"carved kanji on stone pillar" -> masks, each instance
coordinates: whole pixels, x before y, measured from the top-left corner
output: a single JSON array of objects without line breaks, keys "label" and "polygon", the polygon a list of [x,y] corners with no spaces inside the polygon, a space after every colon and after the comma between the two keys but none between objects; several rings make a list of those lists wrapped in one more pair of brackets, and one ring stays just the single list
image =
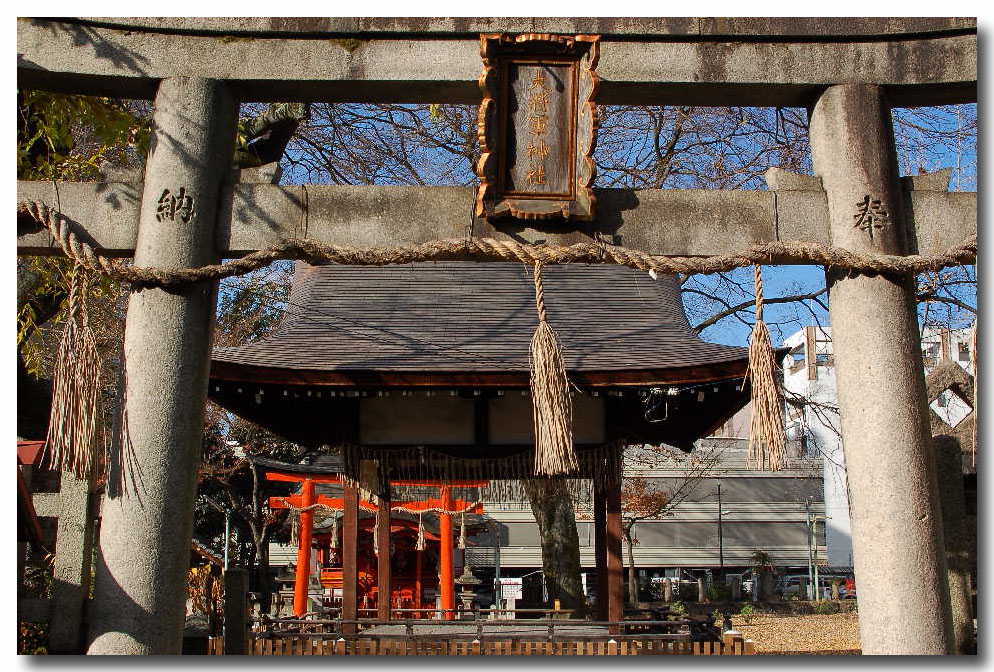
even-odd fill
[{"label": "carved kanji on stone pillar", "polygon": [[514,218],[531,220],[560,219],[590,220],[594,217],[596,204],[592,188],[597,169],[592,158],[598,121],[595,99],[599,81],[595,72],[599,51],[599,36],[534,34],[516,36],[497,34],[481,36],[481,53],[485,69],[479,81],[484,96],[479,110],[478,131],[482,154],[476,168],[481,181],[477,194],[476,215],[491,219]]}]

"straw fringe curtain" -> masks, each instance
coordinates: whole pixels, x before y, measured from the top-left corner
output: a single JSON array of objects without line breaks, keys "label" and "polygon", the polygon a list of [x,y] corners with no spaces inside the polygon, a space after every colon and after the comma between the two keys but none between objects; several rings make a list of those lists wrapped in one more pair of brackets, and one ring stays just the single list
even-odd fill
[{"label": "straw fringe curtain", "polygon": [[[463,488],[453,485],[453,494],[470,501],[478,499],[489,501],[528,501],[527,494],[519,479],[535,478],[533,451],[527,446],[522,446],[520,452],[496,457],[468,458],[450,456],[443,447],[416,446],[412,447],[372,447],[353,444],[347,444],[340,447],[343,463],[343,480],[350,473],[356,473],[361,460],[379,459],[381,467],[391,480],[429,480],[441,482],[463,480],[487,481],[487,485],[479,489]],[[618,477],[615,466],[626,443],[622,438],[594,447],[586,447],[576,450],[579,477],[557,477],[565,482],[567,491],[576,503],[589,499],[591,478],[605,488]],[[399,499],[419,496],[412,488],[395,490],[394,496]]]}]

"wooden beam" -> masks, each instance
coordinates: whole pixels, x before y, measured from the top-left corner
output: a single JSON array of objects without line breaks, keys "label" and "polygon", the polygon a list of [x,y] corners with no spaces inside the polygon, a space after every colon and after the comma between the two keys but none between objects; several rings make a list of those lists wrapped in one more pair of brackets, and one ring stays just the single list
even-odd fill
[{"label": "wooden beam", "polygon": [[[283,497],[270,497],[268,501],[270,508],[275,509],[301,508],[313,504],[317,504],[335,510],[344,510],[345,504],[345,498],[337,498],[324,495],[317,495],[308,505],[306,499],[300,495],[294,495]],[[391,507],[395,509],[402,508],[411,512],[425,511],[442,506],[441,499],[429,499],[425,500],[405,500],[392,502]],[[483,505],[460,499],[452,499],[452,509],[478,515],[485,513]],[[360,498],[359,506],[362,510],[373,512],[379,512],[380,506]]]},{"label": "wooden beam", "polygon": [[[250,36],[214,31],[179,32],[159,29],[120,29],[85,21],[27,18],[18,20],[18,86],[94,95],[151,98],[157,81],[182,75],[226,80],[244,99],[253,100],[479,104],[478,81],[481,71],[477,33],[423,35],[407,28],[400,33],[344,31],[334,36],[259,30]],[[768,36],[760,25],[745,40],[747,28],[738,28],[731,34],[641,34],[638,39],[612,39],[611,26],[591,26],[604,35],[598,71],[602,78],[598,102],[606,104],[805,106],[826,86],[858,79],[887,87],[894,104],[948,104],[976,101],[977,43],[975,27],[926,34],[855,36],[828,33],[817,39],[784,39],[784,31]]]},{"label": "wooden beam", "polygon": [[295,474],[279,472],[267,471],[264,479],[274,481],[283,482],[302,483],[306,480],[310,480],[315,483],[330,484],[340,484],[342,481],[340,476],[327,476]]},{"label": "wooden beam", "polygon": [[[473,236],[564,245],[580,242],[610,242],[656,254],[674,256],[707,256],[737,252],[749,244],[791,239],[829,244],[827,202],[824,190],[653,190],[599,189],[597,193],[599,213],[595,223],[534,228],[526,224],[493,225],[480,218],[473,223]],[[231,258],[273,245],[287,238],[308,238],[332,245],[362,247],[414,245],[440,239],[464,237],[474,190],[460,187],[335,186],[288,186],[240,183],[226,186],[218,216],[216,244],[220,257]],[[74,224],[82,239],[111,256],[132,256],[136,238],[141,185],[118,183],[62,183],[18,181],[18,200],[39,200],[59,209]],[[907,193],[914,250],[922,254],[937,254],[977,232],[976,193],[917,189]],[[61,254],[49,232],[20,221],[18,229],[18,254]]]}]

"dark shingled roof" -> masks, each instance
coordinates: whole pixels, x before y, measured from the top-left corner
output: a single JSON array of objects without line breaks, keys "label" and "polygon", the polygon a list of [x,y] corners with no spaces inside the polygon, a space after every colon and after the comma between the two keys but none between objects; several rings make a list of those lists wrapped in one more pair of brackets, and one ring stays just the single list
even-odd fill
[{"label": "dark shingled roof", "polygon": [[[282,325],[271,337],[247,345],[214,349],[214,377],[224,379],[239,368],[323,372],[402,372],[423,373],[454,372],[527,374],[529,344],[537,322],[532,271],[519,263],[444,262],[382,267],[316,266],[297,264],[288,313]],[[547,266],[544,271],[546,305],[551,323],[563,341],[567,367],[572,374],[624,372],[709,367],[708,379],[729,378],[743,373],[748,350],[700,341],[686,320],[676,278],[663,276],[654,281],[648,274],[625,267],[606,265]]]}]

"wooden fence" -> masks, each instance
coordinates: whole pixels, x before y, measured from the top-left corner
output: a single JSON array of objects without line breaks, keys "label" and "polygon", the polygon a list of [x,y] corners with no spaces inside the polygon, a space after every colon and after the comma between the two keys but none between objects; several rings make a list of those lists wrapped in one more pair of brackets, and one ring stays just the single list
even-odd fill
[{"label": "wooden fence", "polygon": [[[469,641],[441,638],[398,639],[394,638],[323,638],[312,635],[286,634],[276,637],[249,637],[246,647],[247,655],[382,655],[386,656],[479,655],[545,655],[562,656],[585,655],[755,655],[754,643],[735,633],[726,633],[722,642],[702,642],[646,637],[610,639],[606,641],[586,639],[550,641],[530,641],[514,638],[499,638]],[[208,646],[208,655],[224,655],[223,637],[211,637]]]}]

